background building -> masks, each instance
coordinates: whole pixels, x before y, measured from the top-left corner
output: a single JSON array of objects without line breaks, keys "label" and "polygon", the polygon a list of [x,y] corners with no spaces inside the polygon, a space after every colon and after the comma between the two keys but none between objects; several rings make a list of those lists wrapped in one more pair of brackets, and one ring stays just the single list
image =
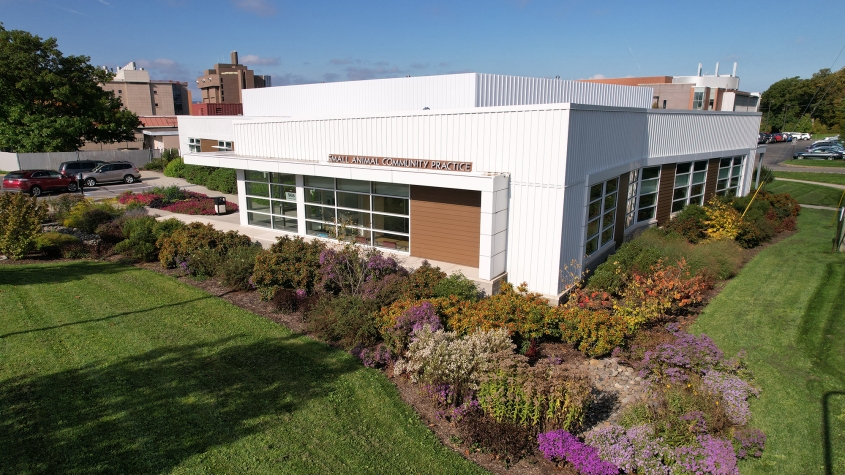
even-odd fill
[{"label": "background building", "polygon": [[238,63],[238,53],[234,50],[231,54],[231,64],[216,63],[213,69],[206,70],[203,75],[197,78],[197,84],[200,90],[203,103],[243,103],[242,91],[246,89],[262,88],[271,86],[271,76],[255,75],[253,71]]},{"label": "background building", "polygon": [[555,300],[566,287],[567,270],[594,268],[628,237],[643,227],[663,223],[689,203],[701,203],[714,195],[746,194],[750,186],[751,170],[758,156],[759,113],[652,109],[652,88],[470,73],[451,75],[277,87],[245,91],[244,117],[179,117],[180,145],[186,163],[237,169],[241,225],[267,229],[266,237],[288,233],[325,240],[344,229],[354,241],[420,262],[425,258],[437,265],[455,266],[489,292],[495,292],[503,279],[516,283],[526,282],[529,288]]},{"label": "background building", "polygon": [[738,91],[740,78],[736,76],[736,62],[731,75],[719,75],[719,63],[716,63],[715,75],[702,75],[702,64],[698,65],[698,74],[694,76],[660,76],[590,79],[581,81],[596,83],[651,87],[654,91],[651,108],[670,109],[731,111],[744,112],[758,112],[760,94]]}]

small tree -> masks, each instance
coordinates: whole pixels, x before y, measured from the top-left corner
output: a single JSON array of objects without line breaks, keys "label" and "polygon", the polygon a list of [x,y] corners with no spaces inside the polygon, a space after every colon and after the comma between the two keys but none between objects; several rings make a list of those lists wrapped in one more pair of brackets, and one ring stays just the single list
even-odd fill
[{"label": "small tree", "polygon": [[0,253],[12,259],[19,259],[34,249],[36,239],[41,233],[41,225],[47,214],[46,206],[32,198],[20,193],[0,193]]}]

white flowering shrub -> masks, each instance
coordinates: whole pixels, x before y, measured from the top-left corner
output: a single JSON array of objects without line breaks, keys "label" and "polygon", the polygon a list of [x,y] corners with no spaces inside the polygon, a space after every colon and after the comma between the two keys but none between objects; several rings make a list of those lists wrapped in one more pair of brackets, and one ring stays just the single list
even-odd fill
[{"label": "white flowering shrub", "polygon": [[461,399],[470,391],[477,391],[483,376],[493,370],[498,359],[494,355],[504,352],[511,355],[515,348],[506,329],[499,329],[484,331],[477,331],[461,338],[456,333],[440,330],[432,331],[428,324],[414,334],[414,339],[410,344],[404,357],[399,359],[394,366],[394,375],[408,374],[412,381],[437,386],[448,385],[452,396]]}]

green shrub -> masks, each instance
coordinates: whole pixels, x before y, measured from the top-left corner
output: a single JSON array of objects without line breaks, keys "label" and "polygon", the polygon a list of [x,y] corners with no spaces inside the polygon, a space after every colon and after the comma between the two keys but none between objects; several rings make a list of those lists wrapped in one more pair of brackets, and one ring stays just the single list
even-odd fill
[{"label": "green shrub", "polygon": [[365,300],[360,295],[344,294],[336,297],[326,294],[306,314],[310,330],[324,340],[338,345],[346,349],[350,349],[357,346],[366,347],[373,347],[378,342],[378,333],[373,315],[377,308],[373,302]]},{"label": "green shrub", "polygon": [[[148,262],[155,261],[158,257],[159,250],[157,243],[162,237],[169,236],[172,232],[185,226],[185,224],[175,218],[171,218],[163,221],[157,221],[153,216],[131,216],[122,220],[121,229],[122,240],[115,246],[114,251],[128,257]],[[111,222],[105,226],[112,226]]]},{"label": "green shrub", "polygon": [[186,195],[184,190],[180,187],[176,185],[172,185],[165,187],[155,187],[151,189],[149,193],[153,194],[162,195],[162,200],[166,203],[171,203],[182,200],[186,199]]},{"label": "green shrub", "polygon": [[190,183],[202,186],[206,186],[209,178],[214,168],[210,167],[195,165],[184,165],[183,178]]},{"label": "green shrub", "polygon": [[623,344],[626,336],[628,325],[623,318],[614,314],[609,309],[582,308],[578,306],[568,304],[557,307],[555,311],[559,314],[561,339],[566,342],[574,344],[578,350],[590,356],[596,357],[610,353],[614,348]]},{"label": "green shrub", "polygon": [[164,158],[164,152],[162,158],[155,158],[143,166],[143,170],[147,170],[162,171],[167,165],[171,160]]},{"label": "green shrub", "polygon": [[436,285],[434,289],[434,297],[445,297],[454,296],[462,300],[473,302],[479,301],[480,293],[477,287],[473,281],[467,278],[461,272],[456,272],[449,276],[440,280]]},{"label": "green shrub", "polygon": [[751,219],[746,218],[740,223],[739,230],[736,240],[739,245],[745,248],[753,248],[771,239],[775,234],[774,226],[765,218]]},{"label": "green shrub", "polygon": [[228,194],[237,194],[237,187],[236,172],[234,169],[224,168],[216,168],[209,176],[206,183],[206,188]]},{"label": "green shrub", "polygon": [[580,429],[582,425],[591,401],[591,385],[586,377],[572,375],[566,367],[541,361],[534,366],[530,366],[526,357],[518,355],[507,358],[500,358],[496,361],[497,367],[490,375],[483,377],[477,395],[480,407],[488,415],[498,422],[506,422],[535,428],[539,431],[562,429],[569,431]]},{"label": "green shrub", "polygon": [[64,248],[70,245],[80,243],[79,239],[71,235],[55,232],[48,232],[40,235],[35,239],[35,247],[37,251],[44,252],[47,256],[54,257],[62,256]]},{"label": "green shrub", "polygon": [[80,202],[73,206],[64,221],[64,226],[73,228],[77,228],[89,233],[94,233],[99,225],[113,220],[121,215],[122,211],[114,205],[108,202],[98,202],[96,203],[86,200]]},{"label": "green shrub", "polygon": [[667,231],[673,231],[685,237],[691,243],[697,243],[702,241],[707,237],[706,232],[708,227],[707,222],[708,216],[704,207],[692,204],[687,206],[667,223],[664,227]]},{"label": "green shrub", "polygon": [[271,300],[277,289],[303,289],[309,294],[313,293],[321,278],[319,274],[320,265],[320,254],[326,247],[324,243],[318,240],[306,241],[300,237],[293,237],[284,236],[278,238],[269,250],[262,251],[256,258],[253,279],[253,284],[263,300]]},{"label": "green shrub", "polygon": [[[189,272],[194,263],[195,257],[200,260],[209,256],[205,251],[197,252],[204,249],[212,249],[223,258],[229,250],[237,247],[248,246],[252,244],[251,239],[234,231],[223,232],[215,229],[209,224],[191,223],[184,227],[176,230],[168,236],[161,236],[156,243],[160,249],[159,260],[164,267],[172,268],[178,266],[185,267]],[[204,271],[209,268],[207,263],[201,262],[197,264]]]},{"label": "green shrub", "polygon": [[228,287],[235,290],[251,290],[251,285],[250,280],[252,276],[255,264],[256,257],[262,250],[260,245],[250,245],[252,246],[238,247],[230,250],[218,270],[218,275],[222,283]]},{"label": "green shrub", "polygon": [[64,193],[47,201],[49,208],[48,218],[52,221],[62,223],[69,213],[72,208],[80,202],[85,200],[83,195],[76,193]]},{"label": "green shrub", "polygon": [[439,267],[432,267],[428,261],[424,260],[421,266],[411,272],[405,282],[405,286],[403,290],[403,296],[414,300],[430,298],[434,296],[434,290],[438,283],[447,276]]},{"label": "green shrub", "polygon": [[157,221],[153,228],[153,234],[156,241],[168,236],[177,230],[184,228],[187,224],[176,218],[168,218],[168,219]]},{"label": "green shrub", "polygon": [[184,173],[185,165],[182,158],[176,158],[169,162],[164,168],[163,173],[165,176],[170,177],[182,178]]},{"label": "green shrub", "polygon": [[658,262],[658,260],[664,257],[659,247],[651,247],[649,237],[645,234],[657,234],[661,240],[666,234],[655,228],[651,228],[636,238],[623,244],[620,248],[603,263],[599,265],[587,283],[587,288],[594,290],[603,290],[616,295],[621,294],[628,276],[636,272],[645,272]]},{"label": "green shrub", "polygon": [[12,259],[19,259],[35,248],[35,240],[41,232],[41,225],[47,215],[47,207],[35,198],[29,197],[21,193],[0,193],[0,253]]}]

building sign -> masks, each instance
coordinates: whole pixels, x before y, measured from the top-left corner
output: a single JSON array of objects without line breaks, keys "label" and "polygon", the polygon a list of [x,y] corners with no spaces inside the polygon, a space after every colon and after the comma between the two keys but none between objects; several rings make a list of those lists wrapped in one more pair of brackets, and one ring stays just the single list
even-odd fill
[{"label": "building sign", "polygon": [[362,156],[349,155],[329,154],[328,163],[334,163],[350,165],[360,165],[379,166],[399,168],[405,168],[446,171],[472,172],[472,162],[466,162],[429,160]]}]

